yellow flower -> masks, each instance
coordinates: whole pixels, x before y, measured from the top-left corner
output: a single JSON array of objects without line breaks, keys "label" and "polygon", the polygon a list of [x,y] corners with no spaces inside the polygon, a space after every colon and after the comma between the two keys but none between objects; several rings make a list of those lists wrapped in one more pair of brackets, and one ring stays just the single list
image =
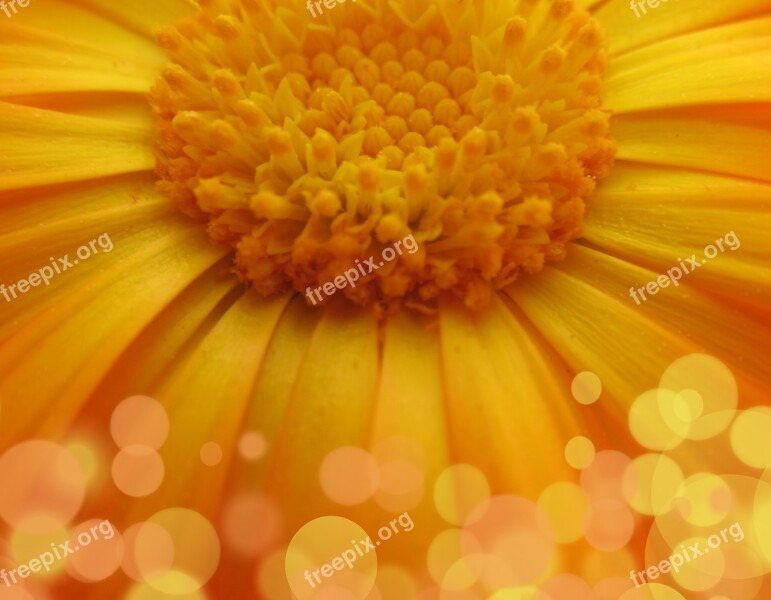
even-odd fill
[{"label": "yellow flower", "polygon": [[[262,294],[320,286],[354,266],[343,294],[352,300],[386,306],[395,298],[425,308],[442,293],[454,292],[472,309],[487,305],[491,289],[505,289],[522,271],[539,272],[545,261],[563,257],[566,242],[578,235],[585,198],[594,190],[594,180],[608,171],[613,145],[607,141],[607,114],[598,109],[603,44],[598,24],[565,1],[518,11],[506,6],[423,2],[409,9],[377,2],[327,12],[320,30],[307,20],[306,7],[290,5],[275,12],[257,2],[247,2],[229,13],[226,4],[211,3],[197,17],[162,31],[158,38],[174,60],[152,92],[161,134],[159,161],[164,190],[187,212],[208,220],[210,236],[234,249],[237,271]],[[390,264],[373,262],[360,273],[376,275],[359,282],[356,261],[381,254],[392,244],[401,256]],[[403,255],[399,241],[406,237],[419,246]]]},{"label": "yellow flower", "polygon": [[[417,589],[454,598],[516,598],[594,590],[598,598],[619,598],[630,585],[628,570],[646,566],[644,524],[621,499],[591,496],[608,479],[618,483],[639,447],[665,452],[673,442],[647,421],[647,395],[680,356],[704,353],[719,359],[736,380],[742,405],[768,403],[771,176],[768,171],[771,8],[766,0],[670,1],[644,13],[638,3],[558,0],[365,0],[303,4],[298,0],[131,0],[37,0],[0,22],[0,311],[0,392],[3,459],[18,467],[25,457],[75,456],[84,470],[85,505],[72,490],[50,496],[78,512],[77,522],[106,517],[122,532],[128,555],[109,568],[76,562],[74,577],[31,583],[53,597],[166,598],[289,598],[283,563],[286,544],[305,522],[325,514],[347,515],[371,534],[407,510],[416,528],[379,548],[378,591],[385,597],[417,597]],[[728,432],[731,386],[721,374],[720,399],[710,404],[704,389],[673,391],[670,413],[704,420],[689,441]],[[35,542],[21,516],[35,486],[27,480],[0,502],[16,564],[58,540],[52,529]],[[732,463],[689,447],[677,459],[693,470],[735,471]],[[164,555],[166,538],[129,526],[147,520],[170,529],[177,554]],[[519,560],[522,573],[473,563],[475,555]],[[151,436],[134,449],[114,428],[131,414],[129,438]],[[658,516],[654,500],[630,502],[638,515]],[[369,259],[378,267],[354,280],[340,278]],[[495,546],[495,528],[528,530]],[[463,529],[454,529],[481,504],[488,512]],[[536,531],[544,514],[555,532],[548,540]],[[736,442],[747,465],[759,460],[752,448]],[[377,263],[400,240],[407,251]],[[676,581],[688,593],[703,589],[687,578]],[[164,410],[147,399],[119,404],[138,393],[154,397]],[[137,548],[153,549],[152,566],[137,555]],[[552,579],[572,572],[588,583]],[[57,449],[28,439],[55,439]],[[480,545],[464,548],[467,533]]]}]

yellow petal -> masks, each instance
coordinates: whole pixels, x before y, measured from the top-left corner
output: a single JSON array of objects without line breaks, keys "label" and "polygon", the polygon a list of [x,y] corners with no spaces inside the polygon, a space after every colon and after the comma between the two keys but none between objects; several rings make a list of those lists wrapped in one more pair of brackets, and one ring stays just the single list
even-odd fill
[{"label": "yellow petal", "polygon": [[[534,457],[562,454],[564,441],[558,431],[554,409],[559,404],[560,419],[567,414],[570,423],[570,408],[564,400],[568,386],[550,363],[548,350],[531,339],[525,328],[503,305],[497,297],[489,309],[476,316],[455,302],[443,304],[440,309],[442,350],[445,390],[447,400],[449,436],[452,441],[452,454],[455,460],[474,464],[487,474],[494,488],[515,489],[525,495],[536,495],[544,483],[564,474],[568,467],[560,461],[548,467]],[[500,462],[499,456],[509,457],[505,464]]]},{"label": "yellow petal", "polygon": [[[701,34],[688,36],[693,45],[688,50],[679,52],[665,47],[657,48],[662,59],[640,61],[640,67],[617,71],[616,77],[609,75],[604,84],[604,107],[618,113],[678,106],[738,102],[756,102],[771,101],[771,37],[747,39],[741,29],[734,26],[735,34],[741,41],[717,44],[701,40]],[[766,21],[766,27],[771,27],[771,19]]]},{"label": "yellow petal", "polygon": [[0,190],[21,188],[54,183],[79,181],[112,175],[153,169],[155,164],[151,129],[100,119],[70,115],[0,102],[0,147],[3,151]]},{"label": "yellow petal", "polygon": [[293,521],[301,522],[326,503],[319,498],[315,507],[308,507],[303,499],[310,496],[317,497],[321,495],[317,469],[324,457],[336,447],[346,445],[364,446],[376,388],[378,369],[378,335],[376,319],[371,311],[345,306],[327,307],[314,333],[294,388],[275,453],[271,481],[292,506],[291,515]]},{"label": "yellow petal", "polygon": [[118,24],[135,31],[147,37],[151,37],[158,28],[172,23],[186,16],[194,14],[196,4],[191,0],[133,0],[129,3],[117,2],[110,0],[78,0],[79,3],[99,14],[105,14]]},{"label": "yellow petal", "polygon": [[446,434],[446,416],[441,382],[442,370],[438,331],[424,318],[403,312],[387,322],[381,364],[381,374],[374,415],[372,439],[373,443],[394,436],[402,436],[418,441],[424,448],[435,470],[446,465],[448,458]]},{"label": "yellow petal", "polygon": [[0,21],[0,72],[3,82],[0,97],[9,97],[56,91],[109,90],[145,93],[167,59],[163,51],[152,41],[111,22],[95,13],[68,3],[48,2],[44,4],[32,3],[15,19]]},{"label": "yellow petal", "polygon": [[656,8],[647,8],[647,14],[637,19],[628,2],[621,0],[612,2],[606,2],[596,10],[595,15],[608,33],[608,42],[612,53],[617,54],[660,40],[678,35],[743,19],[767,11],[768,7],[766,0],[733,0],[729,2],[705,2],[701,0],[672,0],[667,3],[662,3]]},{"label": "yellow petal", "polygon": [[[231,259],[226,257],[196,279],[157,316],[136,338],[104,377],[99,387],[92,396],[116,404],[122,399],[140,391],[153,392],[183,356],[201,342],[201,338],[225,313],[244,291],[237,279],[223,276]],[[160,338],[164,343],[157,343]]]},{"label": "yellow petal", "polygon": [[255,385],[250,411],[244,420],[244,428],[258,430],[265,438],[268,443],[267,457],[249,470],[248,477],[263,482],[269,466],[273,460],[277,440],[282,430],[284,417],[292,397],[295,382],[298,377],[315,330],[323,311],[309,310],[302,297],[296,297],[289,305],[284,314],[271,342],[271,346],[260,368],[259,376]]},{"label": "yellow petal", "polygon": [[614,57],[609,62],[604,79],[605,83],[617,78],[626,77],[635,70],[647,72],[653,65],[673,65],[673,56],[685,56],[697,60],[701,57],[715,56],[714,48],[721,48],[725,51],[731,51],[732,45],[736,44],[740,45],[747,42],[764,44],[768,42],[768,33],[771,22],[771,17],[761,17],[749,20],[745,20],[705,29],[701,29],[682,35],[666,38]]},{"label": "yellow petal", "polygon": [[7,443],[30,433],[25,429],[33,424],[42,435],[54,435],[66,429],[79,408],[114,361],[142,329],[189,283],[220,258],[222,251],[213,248],[207,238],[195,227],[182,226],[175,220],[145,225],[134,235],[112,235],[113,251],[91,257],[88,261],[100,266],[90,277],[78,278],[79,264],[57,276],[77,283],[67,296],[48,310],[39,314],[0,347],[0,392],[7,410],[5,419],[9,434]]},{"label": "yellow petal", "polygon": [[57,189],[48,189],[46,194],[31,198],[30,190],[13,190],[0,195],[0,272],[7,278],[24,275],[48,261],[49,255],[60,256],[67,252],[73,253],[79,245],[101,234],[168,216],[176,217],[182,223],[188,224],[166,197],[155,188],[155,176],[148,172],[93,183],[89,185],[63,186]]},{"label": "yellow petal", "polygon": [[[763,306],[771,290],[771,272],[768,268],[768,258],[771,254],[771,240],[768,235],[771,224],[771,186],[763,183],[703,173],[619,163],[609,177],[601,183],[588,206],[585,221],[585,239],[615,255],[662,273],[696,253],[698,261],[704,260],[704,248],[721,240],[725,250],[720,252],[687,278],[689,285],[706,288],[739,301]],[[733,231],[737,241],[730,234],[727,242],[724,238]]]},{"label": "yellow petal", "polygon": [[722,360],[729,368],[748,397],[762,398],[762,386],[768,389],[770,376],[763,357],[745,349],[766,347],[771,330],[737,310],[695,290],[686,282],[675,288],[670,286],[639,305],[630,297],[629,288],[656,279],[657,273],[572,243],[566,260],[557,268],[549,268],[537,277],[523,278],[505,291],[510,296],[574,371],[593,370],[602,366],[602,384],[610,400],[609,408],[625,419],[625,410],[637,395],[657,385],[662,373],[677,357],[696,352],[705,352]]},{"label": "yellow petal", "polygon": [[611,131],[618,143],[617,158],[622,159],[665,166],[677,166],[751,178],[771,182],[771,172],[768,168],[767,150],[771,142],[771,131],[723,122],[713,122],[683,118],[668,118],[657,114],[634,115],[630,114],[613,118]]},{"label": "yellow petal", "polygon": [[[249,404],[256,377],[272,336],[290,296],[279,296],[266,300],[253,292],[241,296],[222,316],[185,359],[176,361],[173,372],[154,394],[164,405],[169,413],[170,420],[178,426],[170,431],[169,438],[161,453],[167,464],[174,465],[175,477],[160,493],[162,499],[181,501],[180,494],[189,497],[188,485],[198,490],[198,497],[193,502],[199,507],[210,503],[219,504],[219,489],[224,485],[235,449],[232,441],[241,429],[244,415]],[[203,444],[208,442],[218,443],[224,450],[221,467],[200,473],[198,462],[190,462],[191,452],[195,457]]]}]

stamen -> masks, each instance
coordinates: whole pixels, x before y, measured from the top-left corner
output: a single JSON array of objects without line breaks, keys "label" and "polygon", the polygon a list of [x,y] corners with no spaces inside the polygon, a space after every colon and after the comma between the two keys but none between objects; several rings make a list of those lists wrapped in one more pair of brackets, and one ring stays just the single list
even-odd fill
[{"label": "stamen", "polygon": [[403,253],[383,268],[340,293],[355,302],[376,304],[378,312],[400,306],[430,312],[440,293],[456,294],[471,308],[483,307],[493,292],[565,255],[567,242],[579,235],[584,203],[613,161],[614,145],[608,138],[608,115],[599,108],[604,45],[600,26],[573,0],[534,0],[455,3],[415,0],[409,14],[424,15],[411,26],[388,0],[340,4],[313,19],[301,2],[201,0],[199,14],[157,34],[158,42],[173,58],[152,92],[158,120],[160,187],[189,215],[207,221],[212,239],[233,249],[235,273],[263,294],[321,286],[354,264],[411,235],[419,247],[414,253]]}]

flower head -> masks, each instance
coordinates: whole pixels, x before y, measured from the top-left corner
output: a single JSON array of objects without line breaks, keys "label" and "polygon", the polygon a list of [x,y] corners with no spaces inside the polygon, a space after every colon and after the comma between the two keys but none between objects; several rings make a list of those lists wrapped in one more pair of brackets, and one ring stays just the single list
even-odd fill
[{"label": "flower head", "polygon": [[162,31],[158,38],[174,59],[152,92],[162,144],[158,162],[164,189],[186,212],[207,220],[210,237],[235,249],[236,272],[264,295],[325,284],[362,259],[411,234],[420,246],[417,252],[402,255],[344,294],[355,302],[385,306],[403,301],[423,308],[443,292],[452,292],[476,309],[487,304],[491,290],[510,285],[522,271],[533,272],[565,254],[565,243],[579,235],[585,200],[593,191],[595,179],[606,173],[613,154],[606,116],[598,97],[604,42],[597,24],[569,0],[550,2],[418,2],[411,7],[379,0],[338,5],[311,21],[303,5],[266,2],[205,2],[197,16]]}]

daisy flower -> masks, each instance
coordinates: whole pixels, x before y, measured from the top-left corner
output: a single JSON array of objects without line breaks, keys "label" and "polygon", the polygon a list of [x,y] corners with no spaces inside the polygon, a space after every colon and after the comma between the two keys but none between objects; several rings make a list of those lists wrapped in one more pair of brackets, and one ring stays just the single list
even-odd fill
[{"label": "daisy flower", "polygon": [[452,599],[747,600],[771,595],[771,457],[765,447],[771,419],[768,407],[771,273],[769,145],[771,141],[771,4],[766,0],[699,2],[695,0],[308,0],[129,0],[7,0],[0,4],[0,397],[2,408],[0,598]]}]

